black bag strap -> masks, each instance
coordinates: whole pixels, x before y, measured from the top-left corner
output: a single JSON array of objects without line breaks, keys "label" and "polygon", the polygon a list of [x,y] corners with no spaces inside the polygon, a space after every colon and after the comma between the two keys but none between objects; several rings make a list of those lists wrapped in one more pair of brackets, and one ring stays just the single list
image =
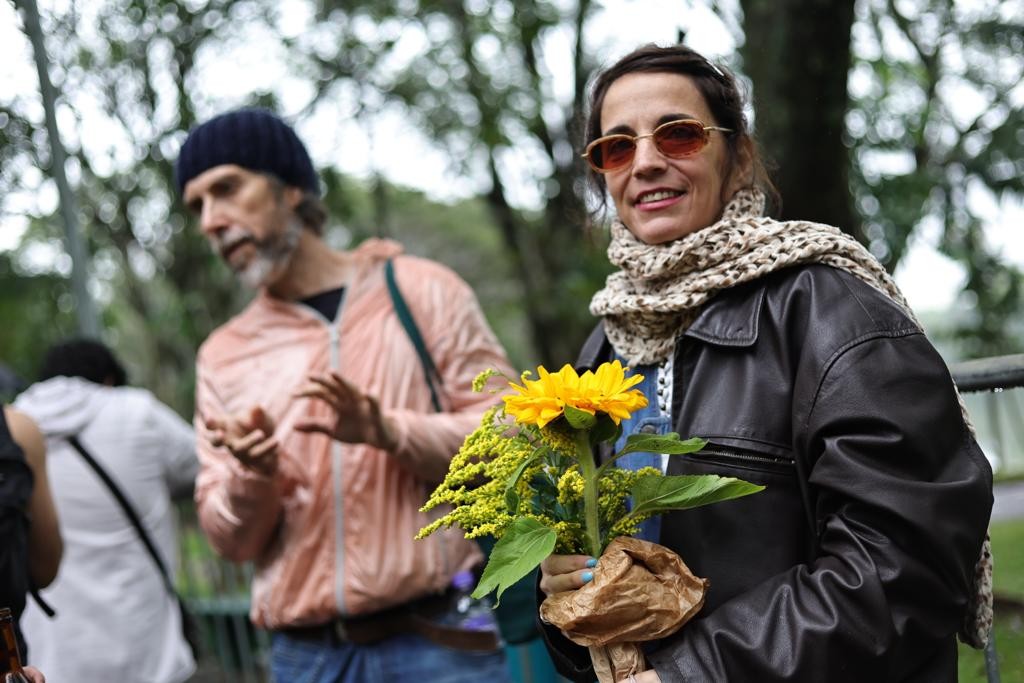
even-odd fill
[{"label": "black bag strap", "polygon": [[440,401],[439,387],[443,386],[443,380],[429,352],[408,306],[397,284],[394,272],[393,260],[389,258],[385,263],[385,275],[389,292],[395,312],[415,349],[420,360],[426,382],[430,392],[433,406],[436,412],[442,412],[442,407]]},{"label": "black bag strap", "polygon": [[[409,308],[397,285],[392,258],[385,261],[385,274],[389,292],[395,312],[414,347],[420,359],[435,411],[443,413],[439,398],[438,387],[443,386],[443,381],[421,335]],[[420,633],[443,644],[450,643],[453,635],[457,636],[462,648],[474,650],[494,650],[498,645],[493,633],[485,632],[465,631],[460,629],[446,628],[420,619],[419,628],[425,623],[430,623],[432,631],[428,633]],[[508,621],[515,630],[514,639],[506,638],[509,642],[518,643],[525,642],[536,636],[535,631],[523,636],[524,627],[519,623],[512,623],[516,617],[503,615],[512,614],[511,608],[516,604],[507,602],[496,608],[495,614],[504,638],[506,629],[504,622]],[[493,544],[489,544],[485,538],[476,538],[476,543],[484,553],[485,557],[489,557]],[[533,586],[537,581],[526,579],[521,580],[527,582],[532,600]],[[438,629],[447,632],[443,640],[436,639]],[[532,615],[529,622],[533,623]]]},{"label": "black bag strap", "polygon": [[134,528],[160,573],[168,593],[177,600],[181,600],[174,586],[165,562],[157,550],[134,508],[124,493],[114,480],[92,455],[85,449],[76,436],[71,436],[67,440],[83,458],[108,488],[121,507],[124,513]]}]

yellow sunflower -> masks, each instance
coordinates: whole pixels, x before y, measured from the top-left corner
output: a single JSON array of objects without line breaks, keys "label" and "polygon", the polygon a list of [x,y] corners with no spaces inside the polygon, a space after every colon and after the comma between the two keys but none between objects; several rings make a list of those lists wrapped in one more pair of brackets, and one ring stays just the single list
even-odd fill
[{"label": "yellow sunflower", "polygon": [[595,372],[588,370],[581,376],[567,363],[555,374],[550,373],[542,366],[538,367],[538,380],[530,380],[525,373],[522,378],[523,386],[510,382],[510,386],[519,394],[504,397],[507,412],[515,417],[518,423],[532,423],[542,428],[563,414],[565,405],[569,405],[593,415],[599,412],[605,413],[618,425],[622,419],[627,419],[633,411],[646,406],[648,401],[640,390],[631,388],[644,380],[642,375],[626,376],[626,369],[616,360],[600,365]]}]

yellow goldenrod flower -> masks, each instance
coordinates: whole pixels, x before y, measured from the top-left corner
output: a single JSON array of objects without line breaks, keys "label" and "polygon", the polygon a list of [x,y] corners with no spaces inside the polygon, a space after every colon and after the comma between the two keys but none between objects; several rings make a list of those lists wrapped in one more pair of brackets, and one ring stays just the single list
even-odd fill
[{"label": "yellow goldenrod flower", "polygon": [[534,424],[542,428],[562,415],[566,404],[593,415],[599,412],[607,414],[616,424],[629,417],[632,412],[647,405],[647,400],[641,391],[632,388],[644,380],[642,375],[625,376],[626,369],[616,360],[610,363],[604,363],[594,372],[588,370],[580,377],[570,365],[566,364],[555,374],[550,373],[542,366],[538,367],[538,380],[529,380],[524,373],[521,385],[510,382],[510,386],[519,394],[504,397],[506,412],[515,417],[517,422]]},{"label": "yellow goldenrod flower", "polygon": [[472,387],[473,391],[479,393],[483,391],[489,379],[494,376],[500,374],[497,370],[490,368],[478,374],[474,379],[472,383]]},{"label": "yellow goldenrod flower", "polygon": [[539,430],[541,442],[555,451],[563,454],[567,454],[571,455],[575,453],[576,444],[574,438],[575,431],[566,422],[554,422],[547,425]]}]

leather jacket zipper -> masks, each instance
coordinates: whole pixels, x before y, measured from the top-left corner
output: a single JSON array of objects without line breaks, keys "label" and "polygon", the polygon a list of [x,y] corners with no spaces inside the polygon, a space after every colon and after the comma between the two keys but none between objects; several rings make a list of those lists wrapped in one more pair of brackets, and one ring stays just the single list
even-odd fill
[{"label": "leather jacket zipper", "polygon": [[730,459],[735,459],[768,464],[773,464],[787,466],[793,466],[793,461],[788,458],[757,455],[731,451],[707,449],[706,448],[691,455],[694,459],[698,459],[702,456],[707,455],[720,457]]},{"label": "leather jacket zipper", "polygon": [[717,466],[725,468],[733,467],[766,471],[780,473],[784,472],[795,474],[795,462],[789,458],[778,456],[763,455],[735,450],[727,450],[720,447],[706,448],[699,451],[681,456],[670,456],[674,457],[681,457],[691,463]]}]

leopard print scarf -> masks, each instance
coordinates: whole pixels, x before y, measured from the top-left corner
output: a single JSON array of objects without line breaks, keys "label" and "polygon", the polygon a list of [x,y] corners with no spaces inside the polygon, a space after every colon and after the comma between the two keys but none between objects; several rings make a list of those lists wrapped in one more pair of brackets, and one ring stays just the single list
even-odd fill
[{"label": "leopard print scarf", "polygon": [[[703,306],[716,292],[757,279],[784,268],[805,263],[820,263],[846,271],[889,296],[920,327],[903,294],[879,262],[857,241],[833,226],[803,221],[776,221],[763,215],[766,197],[756,189],[739,190],[725,208],[721,219],[711,226],[666,244],[648,245],[635,238],[620,221],[612,224],[612,240],[607,251],[610,261],[621,269],[608,277],[605,287],[594,295],[589,308],[594,315],[604,317],[607,338],[616,352],[634,366],[663,362],[672,352],[676,337],[690,326]],[[985,647],[992,625],[992,561],[988,534],[974,576],[974,591],[959,638],[975,648]],[[960,404],[969,430],[974,431],[961,397]]]},{"label": "leopard print scarf", "polygon": [[861,244],[835,227],[802,221],[779,222],[763,216],[765,197],[759,190],[740,190],[725,208],[721,219],[711,226],[666,244],[648,245],[639,240],[620,222],[613,223],[609,260],[622,269],[608,277],[605,287],[592,298],[590,312],[604,317],[607,336],[617,352],[635,366],[663,361],[674,347],[674,338],[692,323],[703,304],[717,292],[762,277],[779,269],[803,263],[821,263],[845,270],[887,294],[911,315],[909,306],[886,270]]}]

